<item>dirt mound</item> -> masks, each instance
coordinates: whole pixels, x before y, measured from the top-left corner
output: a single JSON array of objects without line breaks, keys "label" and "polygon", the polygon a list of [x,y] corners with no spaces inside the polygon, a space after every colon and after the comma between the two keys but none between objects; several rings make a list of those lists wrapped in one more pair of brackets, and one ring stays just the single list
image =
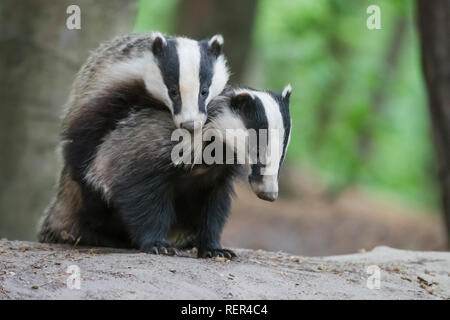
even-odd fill
[{"label": "dirt mound", "polygon": [[[289,254],[237,249],[239,257],[232,261],[221,259],[212,260],[196,259],[187,251],[184,257],[158,256],[132,251],[98,248],[72,248],[67,246],[0,240],[0,299],[231,299],[448,299],[450,295],[450,253],[434,252],[418,252],[398,250],[385,247],[379,247],[368,253],[318,258],[294,256]],[[79,290],[76,282],[79,278]]]}]

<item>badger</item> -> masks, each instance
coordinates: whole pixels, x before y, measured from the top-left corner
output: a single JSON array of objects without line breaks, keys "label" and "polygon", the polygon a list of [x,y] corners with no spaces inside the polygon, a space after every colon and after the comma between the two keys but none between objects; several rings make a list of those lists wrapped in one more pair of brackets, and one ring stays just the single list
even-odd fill
[{"label": "badger", "polygon": [[[178,254],[180,249],[197,248],[198,256],[203,258],[220,256],[232,259],[236,253],[221,247],[221,234],[230,213],[234,179],[247,177],[252,189],[260,199],[273,201],[277,198],[279,170],[283,162],[290,138],[291,124],[289,109],[291,86],[286,86],[282,93],[228,87],[218,96],[210,101],[208,108],[208,117],[200,132],[211,130],[221,132],[227,129],[238,129],[245,135],[250,130],[267,130],[266,138],[269,142],[273,138],[267,129],[278,131],[277,138],[282,151],[274,154],[258,149],[258,158],[252,163],[214,163],[180,164],[173,161],[172,151],[178,142],[173,140],[172,134],[176,128],[167,109],[151,107],[145,108],[135,108],[116,124],[115,128],[104,136],[80,181],[75,180],[67,163],[62,172],[57,196],[46,213],[39,236],[40,242],[75,243],[86,245],[135,248],[145,252],[157,254]],[[275,164],[275,170],[269,175],[263,174],[267,163]],[[221,142],[224,149],[233,145],[225,134]],[[204,142],[200,147],[205,150],[209,144]]]},{"label": "badger", "polygon": [[197,41],[183,37],[172,37],[156,32],[149,34],[135,34],[120,36],[104,43],[92,53],[80,70],[74,82],[66,107],[65,115],[62,122],[62,145],[64,161],[74,180],[81,184],[87,168],[104,136],[114,129],[117,123],[128,115],[131,109],[151,106],[157,108],[167,108],[170,112],[175,126],[193,130],[202,126],[206,120],[207,106],[209,102],[223,91],[229,76],[226,59],[223,54],[223,37],[217,34],[208,40]]}]

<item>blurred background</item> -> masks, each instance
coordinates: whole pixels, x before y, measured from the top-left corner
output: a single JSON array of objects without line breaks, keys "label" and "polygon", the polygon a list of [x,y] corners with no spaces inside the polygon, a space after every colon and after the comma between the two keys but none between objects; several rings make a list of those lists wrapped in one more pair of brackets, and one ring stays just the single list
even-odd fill
[{"label": "blurred background", "polygon": [[[281,250],[304,255],[323,255],[347,253],[382,245],[408,249],[445,250],[449,247],[446,232],[450,215],[450,68],[449,31],[450,6],[448,1],[366,0],[106,0],[1,0],[0,5],[0,76],[0,238],[35,240],[38,220],[52,197],[61,162],[57,148],[60,115],[76,72],[92,50],[103,41],[121,33],[158,31],[201,39],[220,33],[225,37],[225,51],[233,73],[230,83],[281,91],[286,84],[292,84],[291,109],[293,125],[291,142],[281,177],[281,198],[273,204],[256,198],[243,182],[238,185],[231,217],[224,233],[223,245],[256,249]],[[77,4],[81,10],[81,30],[67,30],[67,6]],[[381,10],[381,29],[369,30],[365,23],[371,15],[365,12],[370,4],[377,4]]]}]

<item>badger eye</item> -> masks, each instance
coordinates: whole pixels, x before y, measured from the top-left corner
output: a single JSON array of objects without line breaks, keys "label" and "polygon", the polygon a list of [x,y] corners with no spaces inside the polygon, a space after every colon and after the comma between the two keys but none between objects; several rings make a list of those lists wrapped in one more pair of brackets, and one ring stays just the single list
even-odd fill
[{"label": "badger eye", "polygon": [[178,89],[174,87],[175,88],[171,88],[169,91],[169,95],[173,98],[179,97],[178,96]]},{"label": "badger eye", "polygon": [[203,88],[201,91],[201,95],[202,97],[206,97],[208,95],[209,91],[207,88]]}]

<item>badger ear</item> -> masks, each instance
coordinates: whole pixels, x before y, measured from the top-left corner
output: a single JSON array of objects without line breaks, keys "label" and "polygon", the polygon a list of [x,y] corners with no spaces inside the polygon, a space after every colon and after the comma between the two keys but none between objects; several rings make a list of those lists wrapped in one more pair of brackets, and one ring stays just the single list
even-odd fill
[{"label": "badger ear", "polygon": [[254,95],[249,92],[241,92],[232,97],[231,102],[231,107],[235,109],[240,109],[248,107],[254,99]]},{"label": "badger ear", "polygon": [[223,47],[224,41],[222,35],[218,34],[219,35],[214,35],[209,41],[208,43],[212,53],[217,57],[222,54]]},{"label": "badger ear", "polygon": [[157,32],[153,35],[152,51],[154,55],[161,55],[165,46],[167,43],[167,42],[165,38],[161,33]]},{"label": "badger ear", "polygon": [[287,85],[286,85],[282,92],[282,98],[285,99],[289,99],[292,91],[292,88],[290,84],[289,84]]}]

